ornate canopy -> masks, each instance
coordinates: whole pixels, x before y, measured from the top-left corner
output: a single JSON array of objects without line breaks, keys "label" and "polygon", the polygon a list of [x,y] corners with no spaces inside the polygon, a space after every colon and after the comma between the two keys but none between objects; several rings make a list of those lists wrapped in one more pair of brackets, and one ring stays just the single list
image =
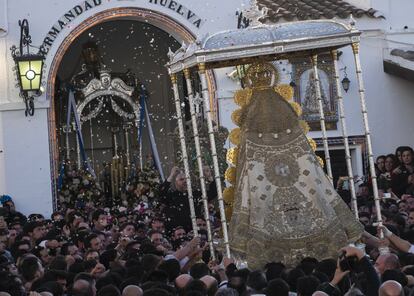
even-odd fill
[{"label": "ornate canopy", "polygon": [[272,25],[265,25],[263,24],[242,29],[223,31],[204,38],[187,46],[185,44],[175,53],[170,52],[170,63],[167,65],[172,73],[176,73],[188,68],[195,66],[200,63],[205,63],[207,68],[216,68],[233,65],[249,63],[249,59],[255,57],[260,57],[274,59],[275,55],[292,54],[309,50],[316,53],[346,46],[359,41],[360,33],[352,24],[348,25],[332,20],[312,20],[310,21],[305,21]]}]

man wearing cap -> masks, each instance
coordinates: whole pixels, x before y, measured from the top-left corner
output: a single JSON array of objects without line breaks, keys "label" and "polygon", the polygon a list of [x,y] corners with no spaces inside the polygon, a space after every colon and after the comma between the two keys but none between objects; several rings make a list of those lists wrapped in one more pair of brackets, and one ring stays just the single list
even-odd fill
[{"label": "man wearing cap", "polygon": [[3,208],[5,208],[7,210],[8,214],[8,222],[10,223],[12,221],[20,220],[21,223],[25,223],[27,220],[26,216],[16,210],[15,205],[12,199],[9,195],[4,195],[0,196],[0,201],[2,204]]}]

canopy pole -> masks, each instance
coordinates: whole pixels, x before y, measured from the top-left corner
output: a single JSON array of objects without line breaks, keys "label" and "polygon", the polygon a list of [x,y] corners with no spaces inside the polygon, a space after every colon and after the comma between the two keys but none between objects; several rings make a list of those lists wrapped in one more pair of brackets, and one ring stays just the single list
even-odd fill
[{"label": "canopy pole", "polygon": [[197,228],[195,209],[191,182],[190,171],[188,161],[188,156],[186,146],[184,129],[181,108],[178,85],[177,82],[177,74],[172,74],[170,75],[173,88],[174,96],[179,132],[181,148],[185,174],[187,185],[188,198],[193,231],[194,232],[194,236],[198,236],[198,226]]},{"label": "canopy pole", "polygon": [[359,220],[359,216],[358,209],[353,172],[351,160],[350,150],[348,140],[348,135],[346,123],[345,112],[342,93],[340,84],[339,79],[339,72],[337,60],[338,56],[337,49],[331,51],[332,58],[334,67],[334,76],[336,91],[337,98],[339,110],[339,114],[341,125],[341,130],[344,143],[346,164],[348,176],[349,188],[351,195],[351,203],[352,209],[357,220]]},{"label": "canopy pole", "polygon": [[[383,224],[381,212],[380,200],[378,191],[377,180],[373,156],[371,139],[368,118],[368,114],[366,106],[365,93],[362,72],[361,64],[359,54],[359,43],[356,42],[352,44],[352,48],[354,56],[357,80],[358,80],[359,92],[360,102],[363,121],[367,146],[369,165],[372,183],[374,199],[377,217],[377,222],[379,226],[382,226]],[[380,238],[384,237],[383,231],[380,231]]]},{"label": "canopy pole", "polygon": [[316,93],[319,109],[320,119],[320,123],[322,135],[323,145],[324,149],[327,174],[330,180],[331,184],[333,183],[333,179],[331,166],[329,149],[328,144],[327,136],[326,132],[325,117],[323,108],[323,104],[321,94],[320,83],[317,65],[317,61],[318,57],[317,54],[313,54],[311,58],[313,66],[314,77],[316,89]]},{"label": "canopy pole", "polygon": [[129,135],[129,131],[130,127],[126,125],[125,124],[123,131],[124,129],[125,145],[125,152],[127,164],[128,168],[129,167],[131,163],[130,158],[130,150]]},{"label": "canopy pole", "polygon": [[205,178],[203,168],[199,135],[195,108],[193,95],[193,91],[190,76],[190,70],[187,68],[183,70],[186,81],[188,96],[190,111],[191,115],[192,127],[194,136],[194,140],[196,151],[196,155],[199,172],[200,184],[202,196],[203,205],[204,209],[204,217],[206,221],[208,238],[208,242],[210,250],[210,253],[212,260],[215,260],[215,256],[214,247],[212,239],[212,235],[210,219],[208,204],[208,200],[206,186]]},{"label": "canopy pole", "polygon": [[[134,153],[133,152],[134,166],[134,173],[135,175],[138,171],[138,165],[142,172],[141,163],[142,163],[141,158],[141,151],[138,150],[138,156]],[[139,135],[138,137],[140,126],[140,112],[138,111],[134,111],[135,117],[135,121],[134,121],[136,129],[137,129],[137,142],[139,146]],[[139,164],[137,163],[137,159],[138,157]]]},{"label": "canopy pole", "polygon": [[[73,124],[73,128],[75,132],[76,142],[77,161],[77,167],[78,171],[80,171],[82,167],[81,160],[80,150],[80,146],[79,139],[77,134],[76,125],[74,121]],[[79,131],[81,131],[81,126],[79,126]]]},{"label": "canopy pole", "polygon": [[66,150],[66,160],[69,161],[70,157],[70,145],[69,138],[70,126],[65,126],[64,125],[63,130],[65,133]]},{"label": "canopy pole", "polygon": [[217,189],[219,207],[225,248],[226,256],[230,259],[230,250],[228,234],[227,227],[227,223],[225,215],[224,203],[222,191],[222,187],[219,169],[218,159],[217,154],[213,126],[209,97],[209,93],[207,83],[205,62],[198,65],[199,69],[199,73],[202,87],[202,94],[208,127],[208,131],[210,142],[213,163],[215,180]]},{"label": "canopy pole", "polygon": [[[92,118],[89,121],[90,130],[89,128],[90,133],[91,153],[92,168],[94,169],[95,164],[94,151],[93,135]],[[91,112],[91,108],[89,104],[89,112]]]}]

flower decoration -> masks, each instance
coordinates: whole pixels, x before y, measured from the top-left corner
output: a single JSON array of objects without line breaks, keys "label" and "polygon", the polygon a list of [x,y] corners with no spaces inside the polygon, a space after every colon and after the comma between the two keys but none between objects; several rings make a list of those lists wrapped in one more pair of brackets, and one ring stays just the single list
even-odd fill
[{"label": "flower decoration", "polygon": [[236,182],[236,168],[232,167],[228,167],[225,173],[225,180],[230,183],[234,185]]},{"label": "flower decoration", "polygon": [[317,145],[314,139],[308,137],[307,139],[308,139],[309,144],[314,152],[315,150],[316,152]]},{"label": "flower decoration", "polygon": [[229,138],[232,144],[233,143],[235,145],[239,145],[241,140],[241,135],[240,128],[236,128],[232,130],[229,135]]},{"label": "flower decoration", "polygon": [[234,147],[229,149],[228,149],[226,157],[228,163],[234,166],[236,166],[238,158],[239,149],[238,147]]},{"label": "flower decoration", "polygon": [[242,109],[236,109],[232,114],[231,116],[232,122],[238,126],[241,126],[242,123],[241,118],[242,113]]},{"label": "flower decoration", "polygon": [[323,166],[324,168],[324,161],[320,156],[316,156],[318,161],[322,168]]},{"label": "flower decoration", "polygon": [[307,134],[310,130],[310,128],[308,124],[305,120],[301,120],[300,119],[299,124],[301,127],[304,133]]},{"label": "flower decoration", "polygon": [[248,88],[244,89],[243,89],[236,91],[236,93],[234,95],[234,99],[235,103],[241,107],[244,107],[250,103],[252,94],[252,89]]},{"label": "flower decoration", "polygon": [[300,105],[296,102],[290,102],[291,107],[293,108],[297,116],[300,117],[302,114],[302,109]]},{"label": "flower decoration", "polygon": [[287,101],[288,101],[292,99],[294,94],[294,90],[290,85],[286,84],[281,84],[274,87],[274,89],[281,97]]}]

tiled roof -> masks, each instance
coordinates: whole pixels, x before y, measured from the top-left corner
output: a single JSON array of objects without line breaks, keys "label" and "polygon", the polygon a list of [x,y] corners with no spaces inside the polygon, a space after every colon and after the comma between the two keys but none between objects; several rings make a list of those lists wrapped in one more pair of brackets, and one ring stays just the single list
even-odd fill
[{"label": "tiled roof", "polygon": [[260,8],[265,7],[269,9],[267,17],[263,20],[275,23],[283,19],[287,21],[297,20],[318,19],[331,19],[335,17],[344,18],[348,18],[351,14],[355,18],[366,16],[375,18],[383,16],[376,10],[371,8],[372,9],[365,10],[354,6],[342,0],[258,0],[258,4]]}]

